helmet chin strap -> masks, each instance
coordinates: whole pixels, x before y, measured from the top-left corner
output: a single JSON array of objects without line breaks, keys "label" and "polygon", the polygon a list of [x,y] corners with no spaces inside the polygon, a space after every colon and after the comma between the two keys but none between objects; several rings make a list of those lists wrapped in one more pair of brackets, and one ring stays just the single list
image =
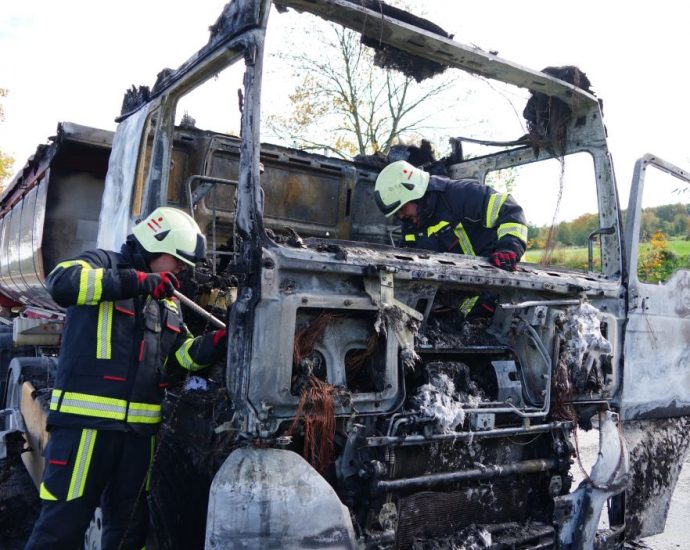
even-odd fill
[{"label": "helmet chin strap", "polygon": [[161,254],[147,252],[132,233],[127,238],[123,248],[127,248],[133,264],[136,269],[142,271],[151,272],[150,262]]}]

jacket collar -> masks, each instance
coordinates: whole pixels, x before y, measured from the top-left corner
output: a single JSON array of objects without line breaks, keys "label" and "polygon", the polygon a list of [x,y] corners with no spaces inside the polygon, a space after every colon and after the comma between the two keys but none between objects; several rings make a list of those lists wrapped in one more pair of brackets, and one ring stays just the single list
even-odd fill
[{"label": "jacket collar", "polygon": [[133,266],[138,271],[150,272],[150,268],[145,258],[148,254],[141,246],[135,238],[131,235],[129,235],[125,243],[122,245],[120,253],[124,256],[125,260]]},{"label": "jacket collar", "polygon": [[420,216],[420,222],[422,226],[426,226],[432,221],[436,210],[440,195],[442,193],[448,188],[449,178],[441,176],[432,176],[430,178],[427,190],[424,196],[418,201],[418,205]]}]

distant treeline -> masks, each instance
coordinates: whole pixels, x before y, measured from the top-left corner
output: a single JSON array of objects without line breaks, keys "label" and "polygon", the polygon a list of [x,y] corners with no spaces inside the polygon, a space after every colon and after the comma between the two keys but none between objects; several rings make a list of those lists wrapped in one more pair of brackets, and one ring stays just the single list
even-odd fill
[{"label": "distant treeline", "polygon": [[[641,241],[648,242],[656,231],[660,231],[670,238],[680,238],[690,240],[690,205],[678,203],[643,209],[642,214]],[[571,221],[559,223],[556,228],[555,242],[560,246],[586,246],[589,235],[599,227],[598,215],[592,214],[585,214]],[[528,225],[528,235],[529,239],[528,248],[543,248],[548,237],[549,226],[542,226]],[[623,211],[624,223],[627,211]]]}]

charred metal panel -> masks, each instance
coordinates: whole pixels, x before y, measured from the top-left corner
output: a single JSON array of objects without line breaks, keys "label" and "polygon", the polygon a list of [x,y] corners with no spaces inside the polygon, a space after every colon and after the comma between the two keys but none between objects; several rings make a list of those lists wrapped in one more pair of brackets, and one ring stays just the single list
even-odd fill
[{"label": "charred metal panel", "polygon": [[385,244],[392,244],[390,235],[398,226],[383,214],[378,208],[374,199],[374,192],[375,174],[363,172],[358,176],[351,201],[352,231],[351,240]]},{"label": "charred metal panel", "polygon": [[690,318],[684,317],[678,307],[682,302],[682,294],[687,291],[686,281],[690,275],[685,269],[677,272],[664,285],[638,284],[631,289],[629,317],[625,339],[625,354],[626,360],[623,389],[623,415],[627,419],[690,415]]},{"label": "charred metal panel", "polygon": [[626,539],[649,536],[663,532],[672,496],[690,444],[688,433],[690,426],[690,417],[668,418],[651,420],[629,421],[625,423],[623,432],[630,452],[631,471],[628,481],[628,489],[625,504]]},{"label": "charred metal panel", "polygon": [[629,203],[627,220],[626,229],[626,253],[629,268],[629,289],[627,298],[628,320],[625,332],[625,364],[621,409],[625,420],[690,415],[690,313],[683,304],[690,272],[680,268],[664,284],[651,284],[640,282],[637,275],[642,198],[645,174],[649,166],[653,166],[685,182],[690,182],[690,176],[684,171],[652,155],[647,155],[636,162]]},{"label": "charred metal panel", "polygon": [[[329,312],[340,318],[315,349],[319,354],[319,361],[325,364],[325,377],[329,383],[348,389],[351,399],[337,413],[346,414],[350,406],[363,414],[386,411],[399,405],[399,397],[403,394],[397,354],[405,342],[390,330],[385,341],[384,382],[381,388],[372,392],[353,391],[343,373],[348,346],[364,348],[367,336],[380,321],[380,308],[366,291],[368,281],[378,280],[376,266],[390,270],[393,296],[402,307],[423,308],[423,301],[433,300],[436,291],[454,292],[482,288],[501,292],[501,302],[515,303],[515,308],[497,314],[491,331],[509,346],[513,340],[512,328],[521,317],[529,322],[529,308],[518,305],[545,292],[579,298],[582,292],[589,295],[599,309],[609,311],[603,317],[610,326],[613,347],[609,348],[612,365],[618,365],[620,352],[617,336],[617,326],[620,312],[616,313],[618,285],[604,279],[525,267],[514,274],[490,266],[482,259],[447,254],[432,255],[410,249],[403,251],[392,247],[366,248],[349,243],[336,243],[314,239],[304,248],[276,247],[263,252],[261,298],[255,311],[254,348],[262,351],[253,355],[248,397],[262,419],[262,428],[272,432],[297,407],[298,395],[292,386],[294,339],[301,313],[310,309]],[[531,346],[526,346],[519,356],[528,380],[534,380],[528,395],[536,395],[527,406],[528,415],[538,415],[549,386],[544,380],[551,368],[550,360],[545,365],[545,356],[553,345],[555,320],[566,308],[554,309],[544,317],[544,326],[533,331],[532,343],[536,337],[543,341],[547,351],[538,352]],[[615,367],[605,382],[605,389],[616,388],[617,379]],[[366,319],[364,331],[349,323],[356,319]],[[513,410],[504,405],[503,412]],[[498,359],[508,359],[499,353]]]},{"label": "charred metal panel", "polygon": [[[352,197],[353,177],[355,173],[349,163],[307,154],[300,151],[263,145],[260,158],[264,168],[261,178],[264,208],[264,224],[279,231],[289,227],[304,236],[334,237],[341,239],[349,238],[348,200]],[[220,137],[214,137],[209,147],[211,152],[209,175],[228,180],[239,181],[239,143],[232,144]],[[231,221],[234,217],[236,198],[236,185],[216,185],[215,196],[209,194],[198,204],[202,215],[209,216],[214,205],[219,215]]]}]

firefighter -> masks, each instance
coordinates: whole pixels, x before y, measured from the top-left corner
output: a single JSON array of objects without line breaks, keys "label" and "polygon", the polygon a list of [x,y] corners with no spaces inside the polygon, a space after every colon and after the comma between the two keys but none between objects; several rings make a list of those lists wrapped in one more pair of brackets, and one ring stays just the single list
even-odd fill
[{"label": "firefighter", "polygon": [[100,505],[103,513],[102,549],[141,549],[145,544],[148,519],[146,500],[156,432],[161,421],[161,404],[168,374],[176,365],[193,372],[220,359],[227,338],[225,329],[194,338],[183,322],[180,305],[172,292],[180,286],[175,275],[205,257],[205,238],[195,221],[187,214],[174,208],[160,207],[135,226],[119,253],[100,249],[87,251],[73,259],[59,263],[47,278],[47,286],[56,303],[67,308],[65,328],[47,423],[51,435],[45,451],[45,468],[40,488],[42,509],[26,548],[35,549],[81,547],[84,535],[96,508]]},{"label": "firefighter", "polygon": [[[503,194],[474,180],[453,180],[440,176],[433,176],[403,160],[399,160],[386,166],[377,177],[374,196],[378,207],[387,217],[396,214],[401,221],[402,231],[401,246],[419,248],[440,252],[452,252],[475,256],[488,256],[492,264],[507,271],[514,271],[525,250],[528,230],[523,210],[509,194]],[[461,316],[490,316],[493,312],[496,297],[487,295],[465,297],[459,304]]]}]

